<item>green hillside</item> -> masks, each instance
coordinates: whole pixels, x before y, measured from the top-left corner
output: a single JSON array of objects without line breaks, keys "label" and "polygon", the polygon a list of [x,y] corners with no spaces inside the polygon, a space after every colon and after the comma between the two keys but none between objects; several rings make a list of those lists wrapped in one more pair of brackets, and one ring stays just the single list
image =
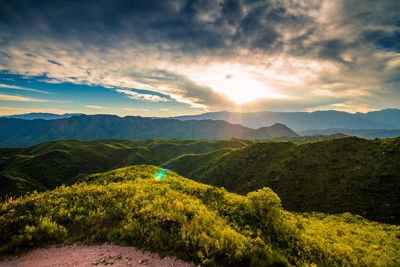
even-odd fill
[{"label": "green hillside", "polygon": [[311,142],[318,141],[329,140],[346,136],[345,134],[338,132],[336,133],[324,135],[322,134],[308,135],[300,136],[287,136],[277,137],[270,140],[280,141],[299,142]]},{"label": "green hillside", "polygon": [[153,166],[139,165],[81,178],[83,182],[67,187],[63,186],[43,193],[35,193],[21,198],[0,203],[0,254],[5,255],[17,253],[31,248],[53,244],[71,244],[75,242],[87,244],[108,242],[137,247],[167,255],[172,255],[207,266],[286,266],[290,264],[316,266],[398,266],[400,262],[398,252],[400,248],[400,227],[371,222],[360,217],[348,214],[336,215],[328,215],[316,213],[295,214],[282,210],[278,196],[267,188],[241,195],[230,193],[223,189],[201,184]]},{"label": "green hillside", "polygon": [[22,195],[26,192],[36,190],[41,191],[54,188],[59,185],[64,184],[68,185],[74,182],[79,178],[92,173],[101,172],[135,164],[145,164],[160,165],[179,155],[191,153],[204,153],[223,148],[241,148],[252,141],[232,140],[220,140],[216,141],[172,139],[150,139],[142,141],[115,139],[105,139],[92,141],[67,140],[47,142],[35,146],[23,148],[0,148],[0,197]]},{"label": "green hillside", "polygon": [[48,142],[25,148],[0,148],[0,194],[3,199],[8,196],[19,196],[34,190],[41,191],[52,189],[62,184],[70,185],[89,174],[107,171],[122,167],[139,164],[148,164],[167,167],[186,177],[200,182],[225,188],[229,191],[245,195],[250,192],[267,186],[277,193],[286,209],[299,212],[314,211],[333,213],[351,212],[373,220],[389,223],[400,223],[400,160],[399,138],[376,140],[367,140],[351,137],[308,143],[298,143],[269,141],[265,142],[240,140],[236,139],[215,141],[174,139],[152,139],[141,141],[114,139],[107,139],[92,141],[68,140]]},{"label": "green hillside", "polygon": [[[195,155],[214,151],[224,148],[239,148],[255,142],[250,140],[240,140],[236,139],[212,141],[202,140],[187,140],[174,138],[170,139],[129,140],[125,139],[103,139],[92,141],[66,140],[45,142],[31,147],[15,148],[0,148],[0,198],[6,196],[18,196],[30,191],[36,190],[41,191],[63,184],[70,184],[80,177],[93,173],[105,171],[121,167],[137,164],[145,164],[160,165],[177,156],[191,154]],[[290,137],[284,137],[284,140],[296,141],[313,140],[321,138],[333,138],[337,135],[330,136]]]},{"label": "green hillside", "polygon": [[400,223],[400,138],[394,138],[378,140],[367,140],[354,137],[345,137],[326,141],[296,144],[289,142],[257,142],[248,146],[238,149],[215,151],[200,155],[182,155],[170,161],[164,165],[184,176],[200,182],[226,188],[229,191],[244,194],[266,186],[271,188],[280,197],[285,208],[294,211],[317,211],[333,213],[340,213],[348,211],[375,220],[391,223]]}]

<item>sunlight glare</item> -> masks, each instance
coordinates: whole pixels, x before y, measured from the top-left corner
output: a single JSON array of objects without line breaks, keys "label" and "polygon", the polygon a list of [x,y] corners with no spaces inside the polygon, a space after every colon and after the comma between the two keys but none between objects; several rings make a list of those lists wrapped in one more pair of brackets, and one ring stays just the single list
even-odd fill
[{"label": "sunlight glare", "polygon": [[215,91],[225,94],[228,98],[238,104],[242,104],[263,98],[284,98],[285,96],[276,93],[260,79],[261,74],[245,70],[243,70],[238,67],[214,66],[213,67],[203,71],[197,71],[195,75],[190,75],[192,79],[200,84],[203,84],[208,86]]}]

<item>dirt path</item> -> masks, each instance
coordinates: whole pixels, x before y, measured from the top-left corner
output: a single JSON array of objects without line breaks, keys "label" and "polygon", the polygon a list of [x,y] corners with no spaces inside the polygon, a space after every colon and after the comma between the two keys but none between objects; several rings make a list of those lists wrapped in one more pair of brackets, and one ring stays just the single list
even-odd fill
[{"label": "dirt path", "polygon": [[112,245],[102,245],[100,246],[66,246],[58,248],[54,247],[46,249],[36,249],[20,257],[14,257],[0,262],[0,267],[58,267],[83,266],[87,267],[102,266],[135,266],[139,267],[152,266],[171,266],[194,267],[195,265],[181,261],[175,258],[167,257],[161,259],[159,255],[147,252],[141,252],[141,251],[131,247],[124,247]]}]

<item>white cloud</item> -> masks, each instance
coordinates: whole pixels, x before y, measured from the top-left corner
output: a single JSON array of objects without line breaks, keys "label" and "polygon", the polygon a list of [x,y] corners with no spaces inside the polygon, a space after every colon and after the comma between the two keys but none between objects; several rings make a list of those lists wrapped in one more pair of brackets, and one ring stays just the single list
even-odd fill
[{"label": "white cloud", "polygon": [[4,84],[0,84],[0,88],[5,88],[19,90],[30,91],[40,93],[49,94],[53,94],[51,93],[46,91],[34,89],[24,87],[20,86],[10,85]]},{"label": "white cloud", "polygon": [[116,89],[117,92],[122,93],[126,95],[131,99],[139,100],[143,100],[153,102],[169,102],[170,100],[166,98],[151,94],[141,94],[133,91],[121,89]]},{"label": "white cloud", "polygon": [[104,107],[97,105],[86,105],[87,108],[98,109],[104,109]]},{"label": "white cloud", "polygon": [[0,94],[0,100],[6,101],[10,101],[27,102],[51,102],[53,101],[42,99],[33,98],[29,97],[19,96],[12,95]]}]

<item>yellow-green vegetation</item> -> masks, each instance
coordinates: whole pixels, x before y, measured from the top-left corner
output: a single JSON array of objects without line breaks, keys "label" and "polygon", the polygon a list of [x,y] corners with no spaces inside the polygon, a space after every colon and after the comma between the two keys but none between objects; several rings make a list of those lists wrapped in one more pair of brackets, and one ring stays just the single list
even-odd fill
[{"label": "yellow-green vegetation", "polygon": [[158,166],[138,165],[104,173],[94,174],[82,179],[79,184],[58,187],[52,191],[31,194],[18,199],[2,202],[0,208],[0,250],[2,254],[16,253],[33,247],[54,244],[80,242],[88,244],[107,242],[138,247],[168,255],[175,255],[185,260],[193,260],[204,265],[258,266],[313,265],[399,266],[400,262],[398,254],[400,247],[400,227],[371,222],[354,215],[294,214],[282,209],[278,196],[269,189],[265,188],[243,195],[228,193],[225,189],[197,183],[170,172],[158,182],[154,182],[154,178],[158,171]]},{"label": "yellow-green vegetation", "polygon": [[340,248],[343,251],[348,251],[349,256],[355,259],[354,263],[358,266],[398,266],[400,262],[400,226],[379,223],[369,221],[359,216],[348,213],[337,215],[329,215],[322,213],[304,213],[298,215],[301,227],[304,228],[305,235],[326,247],[332,246]]}]

